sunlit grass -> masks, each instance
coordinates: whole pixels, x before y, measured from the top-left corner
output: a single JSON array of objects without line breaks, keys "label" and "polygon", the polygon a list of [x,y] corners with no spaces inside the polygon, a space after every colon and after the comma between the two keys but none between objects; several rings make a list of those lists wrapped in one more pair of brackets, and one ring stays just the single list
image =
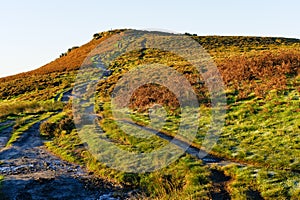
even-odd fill
[{"label": "sunlit grass", "polygon": [[298,173],[288,171],[280,170],[274,170],[268,169],[261,167],[240,167],[233,165],[220,168],[233,178],[228,186],[232,199],[248,199],[250,191],[257,191],[265,199],[298,199],[300,191],[300,177]]},{"label": "sunlit grass", "polygon": [[63,103],[59,102],[54,102],[50,100],[48,101],[12,101],[4,102],[0,103],[0,118],[5,119],[6,119],[11,116],[20,116],[45,113],[48,112],[61,110],[63,107]]},{"label": "sunlit grass", "polygon": [[6,146],[10,146],[20,138],[23,133],[29,129],[30,129],[30,127],[36,123],[37,123],[51,116],[53,114],[51,113],[46,113],[40,116],[28,116],[20,120],[25,122],[20,122],[20,127],[19,127],[13,132],[11,137],[7,143]]},{"label": "sunlit grass", "polygon": [[243,101],[236,105],[232,105],[227,115],[226,125],[215,149],[219,154],[254,163],[260,163],[270,167],[300,170],[300,162],[299,158],[300,154],[299,121],[299,100],[292,100],[294,96],[299,96],[299,92],[293,90],[283,95],[275,93],[271,93],[267,96],[265,101],[254,99],[247,101]]}]

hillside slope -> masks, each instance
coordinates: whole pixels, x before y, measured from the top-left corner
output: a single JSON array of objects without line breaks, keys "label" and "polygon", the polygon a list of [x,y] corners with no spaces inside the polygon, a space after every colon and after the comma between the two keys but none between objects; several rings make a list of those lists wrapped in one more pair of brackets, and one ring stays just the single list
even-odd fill
[{"label": "hillside slope", "polygon": [[[111,106],[111,95],[117,83],[124,74],[138,65],[155,61],[168,66],[185,76],[194,90],[201,105],[199,110],[190,110],[190,113],[200,113],[199,129],[190,149],[176,161],[163,169],[149,173],[128,173],[112,169],[100,162],[86,149],[86,145],[75,128],[74,121],[85,121],[84,117],[73,116],[72,99],[65,97],[71,93],[78,70],[91,50],[106,39],[124,30],[116,30],[95,34],[90,42],[79,47],[72,48],[52,62],[32,71],[0,79],[0,130],[3,146],[14,147],[27,135],[39,126],[39,132],[47,149],[62,159],[78,164],[110,183],[132,191],[133,196],[142,199],[298,199],[300,192],[300,137],[300,114],[300,39],[281,38],[214,36],[198,36],[186,34],[198,41],[212,56],[222,76],[225,85],[227,101],[225,123],[219,139],[206,159],[198,159],[197,150],[205,151],[202,147],[203,139],[209,130],[211,119],[211,106],[207,87],[201,77],[190,64],[171,53],[155,49],[144,49],[128,53],[117,58],[109,67],[111,73],[98,82],[94,108],[84,99],[82,104],[87,112],[95,111],[94,121],[104,132],[103,137],[123,150],[144,153],[168,144],[177,135],[182,116],[180,112],[178,100],[167,88],[152,84],[141,86],[132,94],[128,111],[131,119],[118,119],[112,115]],[[149,108],[156,104],[162,105],[167,114],[164,125],[158,130],[151,123]],[[130,120],[140,130],[158,133],[149,138],[139,138],[125,132],[116,124],[118,120],[126,123]],[[177,144],[187,144],[185,136],[179,134]],[[86,126],[86,134],[94,127]],[[123,196],[115,192],[112,196],[117,197]],[[81,89],[85,92],[89,90],[83,85]],[[1,166],[13,168],[8,163]],[[52,182],[45,177],[45,182]]]},{"label": "hillside slope", "polygon": [[[50,97],[63,89],[70,87],[75,77],[75,71],[80,67],[91,50],[92,50],[103,41],[114,34],[115,34],[125,30],[121,29],[94,34],[93,39],[89,42],[79,47],[71,47],[66,53],[62,53],[60,57],[49,63],[35,70],[30,71],[11,76],[0,78],[0,99],[8,99],[27,93],[37,91],[41,93],[40,95],[30,97],[33,98],[42,100],[44,96],[50,95]],[[218,65],[231,65],[236,63],[229,63],[232,62],[237,62],[230,58],[232,57],[237,56],[236,60],[240,60],[239,55],[243,56],[243,60],[247,57],[259,54],[265,54],[261,56],[268,58],[268,53],[266,54],[263,52],[272,52],[286,50],[296,50],[300,48],[300,40],[296,39],[282,38],[254,37],[222,36],[191,36],[203,46],[211,55],[215,60]],[[230,68],[231,73],[236,73],[236,77],[241,76],[233,70],[236,70],[236,68]],[[288,57],[284,62],[291,62]],[[227,66],[226,69],[222,67],[222,70],[229,71]],[[229,57],[230,62],[226,62]],[[224,75],[226,80],[228,78]]]},{"label": "hillside slope", "polygon": [[[247,52],[253,50],[263,50],[278,49],[286,47],[291,48],[299,47],[300,43],[299,39],[288,38],[268,37],[257,37],[235,36],[193,36],[190,34],[192,38],[199,42],[208,52],[213,52],[217,51],[220,53],[224,53],[220,51],[228,52],[229,55],[235,52],[233,50],[237,50],[240,52]],[[1,82],[4,82],[26,76],[47,74],[55,72],[60,72],[76,70],[80,67],[84,60],[91,51],[98,45],[103,41],[112,35],[127,30],[125,29],[120,29],[94,34],[93,39],[89,42],[79,47],[75,47],[69,48],[67,52],[60,55],[60,57],[49,63],[37,69],[31,71],[18,74],[6,77],[0,78]]]}]

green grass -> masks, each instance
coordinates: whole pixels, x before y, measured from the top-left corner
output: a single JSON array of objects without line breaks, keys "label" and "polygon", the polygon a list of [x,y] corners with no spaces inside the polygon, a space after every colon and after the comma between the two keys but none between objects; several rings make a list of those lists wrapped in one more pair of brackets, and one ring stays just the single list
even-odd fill
[{"label": "green grass", "polygon": [[[164,169],[151,173],[144,173],[138,174],[119,171],[107,167],[96,159],[83,145],[82,137],[79,137],[75,129],[69,135],[62,129],[60,133],[50,141],[46,142],[46,145],[48,149],[65,160],[86,166],[88,170],[92,171],[97,175],[103,178],[116,183],[129,186],[134,188],[136,187],[142,189],[141,198],[151,197],[153,199],[196,199],[194,198],[208,199],[209,193],[211,187],[210,180],[208,179],[210,171],[202,165],[202,163],[189,156],[183,156],[177,161],[168,166]],[[107,134],[110,134],[108,128],[116,129],[114,126],[106,126]],[[48,120],[52,121],[60,116],[54,116]],[[149,148],[144,146],[145,149]]]},{"label": "green grass", "polygon": [[67,89],[60,90],[57,95],[58,98],[57,99],[58,102],[61,102],[61,100],[65,92],[69,91],[71,88],[67,88]]},{"label": "green grass", "polygon": [[46,113],[40,116],[29,116],[22,118],[20,124],[21,124],[19,128],[13,132],[11,137],[7,143],[6,146],[10,146],[20,138],[23,133],[29,129],[30,129],[30,127],[36,123],[37,123],[51,116],[54,113]]},{"label": "green grass", "polygon": [[65,111],[61,111],[63,112],[59,112],[58,114],[51,116],[48,120],[47,118],[47,122],[53,123],[57,123],[62,120],[62,119],[66,117],[67,113]]},{"label": "green grass", "polygon": [[61,110],[63,107],[63,103],[59,102],[53,102],[52,100],[42,101],[28,101],[10,100],[12,101],[8,101],[2,102],[0,104],[0,119],[6,119],[10,117],[16,117],[35,114],[40,114],[54,111]]},{"label": "green grass", "polygon": [[272,92],[267,96],[265,100],[260,100],[255,98],[232,105],[228,111],[226,122],[223,132],[220,137],[217,146],[213,149],[220,154],[231,158],[241,160],[252,163],[259,163],[272,168],[300,170],[300,162],[299,158],[300,154],[299,121],[299,104],[299,100],[292,100],[294,96],[299,96],[299,92],[295,90],[291,90],[288,92]]},{"label": "green grass", "polygon": [[300,177],[298,173],[288,171],[280,170],[269,170],[265,168],[261,167],[240,167],[233,165],[224,167],[220,170],[224,170],[226,174],[233,177],[228,186],[232,199],[243,200],[249,199],[251,191],[256,191],[265,199],[298,199],[300,192]]},{"label": "green grass", "polygon": [[52,152],[57,155],[58,155],[63,159],[69,162],[80,164],[84,164],[80,154],[75,153],[80,149],[78,147],[82,145],[80,138],[78,138],[76,133],[74,132],[73,132],[67,135],[63,133],[62,132],[60,137],[57,137],[55,138],[51,141],[49,141],[45,142],[46,147]]},{"label": "green grass", "polygon": [[[239,160],[243,162],[261,164],[265,166],[281,169],[300,170],[300,144],[299,129],[300,106],[298,98],[300,95],[297,90],[292,88],[287,91],[273,91],[268,94],[265,99],[260,99],[253,96],[248,100],[242,100],[230,105],[226,115],[226,123],[220,136],[217,145],[213,148],[214,153],[222,157],[226,157],[235,160]],[[203,139],[207,133],[210,120],[210,109],[203,107],[200,111],[199,129],[196,138],[192,143],[193,145],[201,148]],[[181,116],[168,116],[164,125],[161,131],[169,135],[176,136]],[[149,117],[147,113],[143,113],[131,112],[131,118],[137,123],[143,125],[148,125],[150,121]],[[184,135],[180,135],[183,140],[188,141]],[[108,116],[104,114],[105,118]]]},{"label": "green grass", "polygon": [[[194,121],[195,117],[188,117],[190,116],[183,117],[181,114],[177,115],[171,114],[173,115],[167,115],[165,120],[163,124],[159,128],[151,125],[151,121],[148,113],[142,113],[134,111],[130,112],[130,116],[133,121],[138,124],[144,126],[148,126],[148,127],[159,131],[171,136],[176,137],[184,141],[191,143],[200,148],[201,148],[201,139],[205,138],[206,133],[209,129],[209,124],[211,121],[211,108],[204,106],[200,106],[200,108],[195,110],[195,109],[186,108],[186,112],[191,116],[198,114],[200,118],[196,120],[198,121]],[[184,131],[185,127],[189,128],[198,126],[198,132],[196,136],[199,140],[197,143],[192,140],[194,137]],[[183,127],[183,131],[181,132],[178,131],[179,127]]]},{"label": "green grass", "polygon": [[[248,199],[256,193],[261,195],[264,199],[298,199],[300,192],[300,181],[299,177],[300,163],[300,145],[299,128],[300,107],[299,100],[300,92],[291,86],[288,90],[280,91],[274,90],[269,92],[264,99],[250,95],[248,99],[237,101],[229,104],[226,116],[226,123],[220,136],[218,143],[214,147],[212,153],[224,157],[244,163],[248,163],[249,167],[239,167],[234,165],[219,169],[225,172],[232,177],[228,189],[233,199]],[[210,122],[210,115],[209,108],[201,108],[202,117],[200,121],[198,134],[196,138],[193,142],[194,146],[201,147],[202,141],[207,131],[207,126]],[[180,116],[168,116],[162,131],[170,135],[175,135],[178,128],[178,123],[180,120]],[[137,123],[143,125],[149,125],[150,119],[147,113],[131,112],[131,118]],[[111,117],[111,113],[105,109],[109,109],[109,105],[104,104],[102,113],[104,120]],[[233,98],[229,92],[228,95],[229,99]],[[110,127],[105,124],[105,128]],[[116,131],[116,126],[112,130]]]}]

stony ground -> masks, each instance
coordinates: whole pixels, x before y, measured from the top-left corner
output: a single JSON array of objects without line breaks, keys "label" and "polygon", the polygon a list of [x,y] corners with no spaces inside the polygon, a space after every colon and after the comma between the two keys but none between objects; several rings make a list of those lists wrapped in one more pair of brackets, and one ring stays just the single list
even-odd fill
[{"label": "stony ground", "polygon": [[[43,145],[43,141],[39,136],[39,127],[41,122],[40,122],[33,125],[28,131],[24,132],[19,140],[9,147],[4,147],[9,138],[12,130],[12,126],[1,131],[0,149],[0,175],[6,177],[2,183],[2,192],[1,199],[119,199],[117,195],[122,188],[106,182],[92,175],[78,165],[64,161],[47,151]],[[124,196],[121,198],[126,198],[126,192],[122,191]]]}]

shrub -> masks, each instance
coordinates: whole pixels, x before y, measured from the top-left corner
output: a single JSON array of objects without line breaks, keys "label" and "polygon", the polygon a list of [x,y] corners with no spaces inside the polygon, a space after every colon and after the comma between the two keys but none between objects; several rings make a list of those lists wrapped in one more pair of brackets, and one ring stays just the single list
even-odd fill
[{"label": "shrub", "polygon": [[93,38],[97,40],[101,38],[102,37],[99,33],[95,33],[93,36]]},{"label": "shrub", "polygon": [[219,63],[218,67],[223,77],[225,84],[232,87],[237,90],[239,94],[238,97],[239,99],[243,99],[247,98],[250,93],[254,92],[258,96],[265,96],[267,92],[273,89],[282,90],[286,89],[287,83],[287,79],[290,77],[295,77],[299,74],[300,60],[300,56],[299,52],[293,51],[283,51],[276,52],[262,52],[258,54],[254,57],[246,56],[238,56],[230,58]]},{"label": "shrub", "polygon": [[66,131],[67,134],[71,133],[74,128],[75,130],[75,125],[72,117],[70,116],[60,121],[60,123],[58,125],[59,130],[64,131],[62,130]]},{"label": "shrub", "polygon": [[48,121],[44,122],[40,125],[40,132],[42,136],[49,138],[54,137],[55,133],[55,132],[57,129],[57,124],[50,122],[46,122]]}]

